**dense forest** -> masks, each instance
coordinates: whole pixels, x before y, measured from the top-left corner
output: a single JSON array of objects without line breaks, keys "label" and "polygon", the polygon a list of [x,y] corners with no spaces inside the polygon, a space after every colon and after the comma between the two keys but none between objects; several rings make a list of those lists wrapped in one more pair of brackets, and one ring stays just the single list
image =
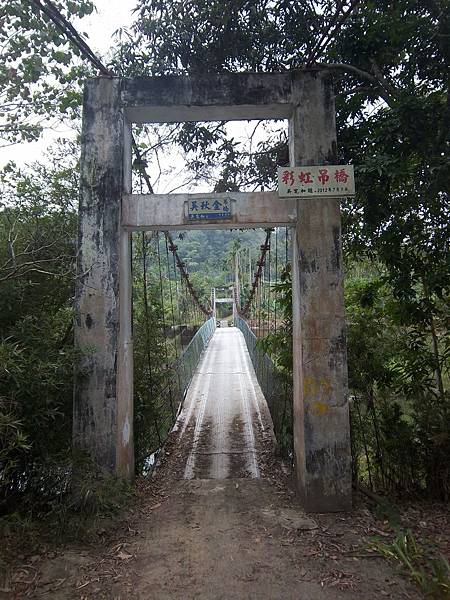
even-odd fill
[{"label": "dense forest", "polygon": [[[362,1],[328,41],[320,35],[333,13],[333,1],[245,2],[136,0],[135,21],[129,29],[119,31],[108,55],[103,58],[111,72],[123,76],[253,71],[262,72],[301,68],[309,57],[333,71],[336,95],[339,161],[355,165],[357,194],[342,203],[343,232],[346,278],[345,288],[354,481],[395,498],[418,497],[447,502],[450,498],[450,255],[449,251],[450,117],[450,5],[448,0]],[[0,513],[10,532],[18,521],[54,514],[61,520],[63,498],[71,484],[72,454],[73,320],[80,146],[78,137],[54,143],[47,155],[26,166],[7,161],[0,174]],[[83,79],[96,75],[96,70],[32,3],[13,0],[0,7],[0,131],[5,145],[26,143],[42,136],[46,122],[67,122],[79,132]],[[188,294],[169,256],[162,232],[133,235],[136,466],[141,473],[149,456],[163,443],[173,421],[165,398],[167,366],[184,351],[190,339],[174,326],[181,323],[193,334],[205,317],[189,308]],[[212,191],[276,189],[276,166],[287,164],[286,128],[282,122],[264,130],[249,148],[234,138],[224,122],[135,127],[143,162],[135,161],[135,188],[146,191],[141,172],[144,163],[156,188],[164,173],[157,169],[160,156],[174,148],[183,156],[186,187],[190,191],[201,185]],[[264,230],[171,232],[201,300],[207,304],[213,287],[225,287],[234,280],[237,253],[243,296],[247,295],[265,234]],[[292,377],[290,280],[285,230],[278,230],[271,254],[272,283],[266,302],[267,331],[261,344],[286,382]],[[88,0],[60,0],[54,4],[71,20],[91,14],[96,3]],[[270,310],[279,312],[278,328],[271,330]],[[82,493],[71,507],[87,502]]]}]

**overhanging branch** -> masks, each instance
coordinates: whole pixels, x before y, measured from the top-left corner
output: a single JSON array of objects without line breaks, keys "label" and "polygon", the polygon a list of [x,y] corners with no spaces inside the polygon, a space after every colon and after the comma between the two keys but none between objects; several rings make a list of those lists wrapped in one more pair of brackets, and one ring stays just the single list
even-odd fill
[{"label": "overhanging branch", "polygon": [[317,66],[323,67],[324,69],[333,70],[345,71],[373,84],[377,89],[379,96],[391,107],[395,99],[392,89],[388,90],[384,78],[381,79],[370,73],[355,66],[344,63],[321,63]]}]

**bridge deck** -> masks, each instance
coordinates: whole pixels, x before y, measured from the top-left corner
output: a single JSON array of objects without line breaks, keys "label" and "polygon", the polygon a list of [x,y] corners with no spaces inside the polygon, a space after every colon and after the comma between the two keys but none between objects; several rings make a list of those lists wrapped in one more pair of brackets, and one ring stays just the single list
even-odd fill
[{"label": "bridge deck", "polygon": [[264,443],[272,438],[271,422],[268,408],[254,371],[242,333],[235,327],[216,330],[192,380],[180,418],[181,436],[188,432],[193,436],[184,471],[184,479],[220,479],[248,477],[253,478],[260,477],[260,455],[264,448]]}]

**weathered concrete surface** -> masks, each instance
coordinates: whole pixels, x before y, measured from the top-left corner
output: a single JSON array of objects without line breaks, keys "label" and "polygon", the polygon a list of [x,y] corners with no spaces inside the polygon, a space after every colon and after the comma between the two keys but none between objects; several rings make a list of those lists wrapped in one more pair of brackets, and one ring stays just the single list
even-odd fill
[{"label": "weathered concrete surface", "polygon": [[[128,234],[121,233],[121,197],[130,180],[124,177],[124,160],[129,157],[129,152],[125,152],[125,124],[120,98],[120,83],[118,79],[98,78],[87,82],[84,99],[82,141],[78,271],[75,305],[75,343],[78,354],[75,372],[73,440],[74,447],[88,452],[102,468],[108,471],[118,471],[129,477],[133,474],[132,415],[132,383],[130,378],[132,351],[129,327],[130,312],[129,297]],[[123,315],[129,314],[119,328],[121,302]],[[120,278],[125,278],[126,286],[120,290]],[[117,385],[120,376],[123,385]]]},{"label": "weathered concrete surface", "polygon": [[292,113],[291,94],[293,85],[303,85],[304,72],[293,71],[282,73],[229,73],[196,75],[188,77],[182,76],[168,76],[127,79],[122,79],[122,99],[129,121],[140,123],[153,122],[261,119],[288,118]]},{"label": "weathered concrete surface", "polygon": [[[132,258],[131,233],[122,227],[120,233],[119,310],[119,331],[117,377],[117,404],[118,408],[117,417],[116,466],[116,472],[130,480],[134,475],[133,405],[133,349],[132,326],[132,271],[131,266]],[[124,123],[123,189],[124,193],[130,194],[132,190],[132,151],[131,128],[128,123]],[[120,209],[123,211],[123,204]]]},{"label": "weathered concrete surface", "polygon": [[[297,481],[305,509],[312,511],[332,511],[349,509],[351,505],[351,464],[347,386],[347,371],[341,242],[340,208],[338,199],[319,198],[298,200],[298,221],[293,247],[293,328],[294,372],[294,437]],[[297,108],[289,125],[290,158],[292,166],[315,164],[332,164],[336,158],[335,112],[331,84],[324,73],[309,73],[309,84],[297,88],[294,92]]]},{"label": "weathered concrete surface", "polygon": [[243,336],[238,328],[216,329],[189,388],[184,407],[179,418],[180,438],[188,431],[192,434],[191,446],[184,470],[184,478],[189,479],[221,479],[245,477],[256,478],[260,477],[260,457],[264,450],[264,442],[273,439],[271,420],[267,405],[255,375]]},{"label": "weathered concrete surface", "polygon": [[[88,450],[105,469],[130,475],[132,471],[132,348],[130,320],[130,286],[128,233],[121,231],[120,203],[123,192],[127,228],[151,228],[160,213],[153,199],[141,200],[137,206],[131,206],[129,176],[124,174],[124,159],[129,173],[129,137],[124,117],[136,122],[290,117],[289,144],[292,165],[335,162],[336,149],[333,96],[326,74],[318,69],[277,74],[228,74],[191,77],[166,77],[125,80],[114,78],[97,78],[87,83],[84,109],[80,238],[79,277],[76,306],[76,346],[83,354],[76,367],[74,445]],[[310,510],[335,510],[348,508],[350,501],[350,457],[339,207],[337,199],[299,200],[293,266],[294,336],[294,398],[296,462],[299,487],[306,507]],[[250,202],[238,219],[237,226],[276,225],[296,220],[292,204],[274,199],[268,207]]]},{"label": "weathered concrete surface", "polygon": [[[277,192],[235,192],[237,193],[195,194],[164,194],[142,195],[135,194],[125,196],[123,200],[123,226],[129,230],[188,229],[226,229],[248,227],[291,226],[296,224],[297,214],[296,199],[288,198],[279,199]],[[194,221],[187,222],[185,216],[185,203],[197,199],[227,199],[231,201],[232,209],[232,220],[217,219],[206,222]]]}]

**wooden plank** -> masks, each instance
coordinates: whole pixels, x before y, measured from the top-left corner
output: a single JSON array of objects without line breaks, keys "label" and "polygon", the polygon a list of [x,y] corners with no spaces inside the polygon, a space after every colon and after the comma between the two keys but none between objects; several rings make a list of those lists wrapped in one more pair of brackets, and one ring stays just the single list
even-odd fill
[{"label": "wooden plank", "polygon": [[[122,202],[122,226],[128,230],[165,230],[188,229],[223,229],[286,226],[295,226],[297,218],[297,201],[291,198],[285,199],[280,199],[277,192],[237,192],[235,193],[184,194],[124,195]],[[230,220],[187,221],[186,202],[197,200],[202,200],[206,198],[215,201],[228,200],[232,206],[232,216]]]}]

